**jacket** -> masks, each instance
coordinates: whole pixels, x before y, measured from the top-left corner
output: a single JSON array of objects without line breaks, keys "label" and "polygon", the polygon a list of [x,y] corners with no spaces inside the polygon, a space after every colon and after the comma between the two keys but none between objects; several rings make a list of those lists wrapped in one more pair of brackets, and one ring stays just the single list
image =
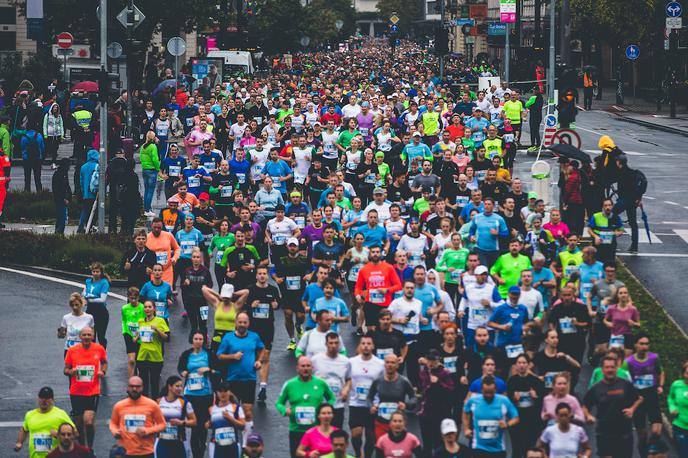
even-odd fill
[{"label": "jacket", "polygon": [[144,143],[140,148],[140,158],[141,166],[142,170],[153,170],[160,171],[160,158],[159,160],[157,145],[153,143],[147,145]]},{"label": "jacket", "polygon": [[13,145],[10,132],[8,128],[5,124],[0,124],[0,144],[4,152],[8,158],[12,158]]},{"label": "jacket", "polygon": [[72,192],[69,182],[69,167],[64,167],[60,164],[52,177],[52,189],[54,201],[59,204],[62,204],[66,200],[71,200]]},{"label": "jacket", "polygon": [[29,158],[28,148],[30,143],[35,141],[38,145],[39,155],[39,159],[43,160],[45,151],[45,145],[43,137],[40,133],[34,130],[28,130],[22,138],[20,144],[22,155],[22,160],[28,160]]},{"label": "jacket", "polygon": [[99,153],[96,149],[90,149],[87,154],[87,162],[82,165],[80,171],[80,178],[81,194],[84,199],[95,199],[96,195],[90,191],[90,185],[91,177],[98,167]]},{"label": "jacket", "polygon": [[[64,125],[62,116],[59,110],[59,106],[57,103],[53,103],[50,107],[49,111],[45,115],[43,119],[42,128],[43,136],[46,137],[51,136],[63,138],[64,136]],[[52,110],[54,106],[58,106],[58,112],[57,116],[52,115]]]},{"label": "jacket", "polygon": [[[454,382],[451,373],[442,366],[436,368],[431,370],[426,367],[422,367],[419,374],[420,390],[422,394],[422,398],[418,415],[422,417],[441,415],[446,415],[450,413],[452,406],[446,402],[447,399],[454,389]],[[430,379],[432,375],[438,378],[437,383],[432,383]]]}]

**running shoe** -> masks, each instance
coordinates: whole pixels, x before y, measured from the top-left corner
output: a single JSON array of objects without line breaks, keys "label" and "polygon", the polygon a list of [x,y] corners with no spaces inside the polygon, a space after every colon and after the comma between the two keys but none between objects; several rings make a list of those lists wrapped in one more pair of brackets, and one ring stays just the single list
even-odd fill
[{"label": "running shoe", "polygon": [[261,386],[258,394],[257,397],[258,402],[265,403],[267,397],[266,388],[265,386]]},{"label": "running shoe", "polygon": [[292,338],[286,348],[287,351],[295,351],[297,347],[296,341],[293,339]]}]

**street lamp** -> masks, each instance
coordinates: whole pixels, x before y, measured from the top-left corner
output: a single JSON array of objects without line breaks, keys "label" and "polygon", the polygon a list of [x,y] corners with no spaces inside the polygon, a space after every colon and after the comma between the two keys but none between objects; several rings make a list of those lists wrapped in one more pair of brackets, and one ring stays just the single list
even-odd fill
[{"label": "street lamp", "polygon": [[337,19],[335,22],[335,28],[337,29],[338,33],[342,28],[344,24],[344,21],[340,19]]}]

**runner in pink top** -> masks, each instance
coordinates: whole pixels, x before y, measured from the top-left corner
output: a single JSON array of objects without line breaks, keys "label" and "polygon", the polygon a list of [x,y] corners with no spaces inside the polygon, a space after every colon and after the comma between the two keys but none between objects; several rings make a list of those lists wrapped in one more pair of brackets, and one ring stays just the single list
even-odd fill
[{"label": "runner in pink top", "polygon": [[378,455],[387,458],[421,458],[421,442],[416,436],[406,430],[406,422],[404,414],[398,411],[391,415],[389,432],[383,435],[377,440],[376,447]]}]

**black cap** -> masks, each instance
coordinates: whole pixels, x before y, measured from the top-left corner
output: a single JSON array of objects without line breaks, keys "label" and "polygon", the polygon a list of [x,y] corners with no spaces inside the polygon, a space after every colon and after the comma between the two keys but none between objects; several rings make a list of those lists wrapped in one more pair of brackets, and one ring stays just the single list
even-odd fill
[{"label": "black cap", "polygon": [[428,360],[430,360],[434,361],[439,360],[441,355],[437,349],[431,348],[433,349],[428,350],[425,357]]},{"label": "black cap", "polygon": [[230,385],[228,382],[224,381],[223,381],[216,385],[216,391],[230,391]]},{"label": "black cap", "polygon": [[39,390],[38,397],[42,399],[53,399],[54,397],[54,392],[52,388],[50,387],[47,386],[43,387]]},{"label": "black cap", "polygon": [[285,206],[283,204],[279,204],[275,206],[275,211],[283,211],[285,210]]},{"label": "black cap", "polygon": [[427,186],[423,186],[421,190],[423,193],[428,192],[426,193],[430,193],[432,192],[432,188]]}]

